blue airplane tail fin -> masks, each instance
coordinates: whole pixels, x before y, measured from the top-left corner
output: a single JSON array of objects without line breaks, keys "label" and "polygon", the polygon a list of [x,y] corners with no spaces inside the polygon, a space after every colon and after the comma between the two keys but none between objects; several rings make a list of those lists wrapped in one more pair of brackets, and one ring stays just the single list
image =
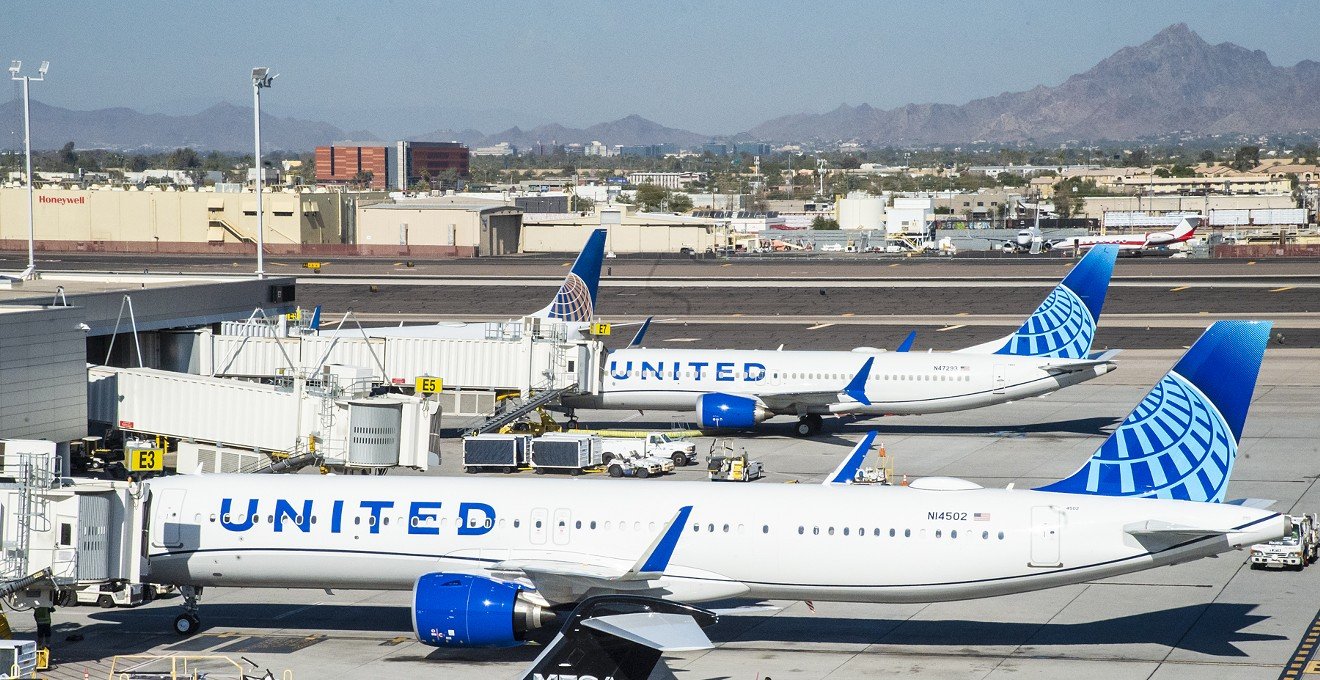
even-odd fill
[{"label": "blue airplane tail fin", "polygon": [[1154,387],[1081,469],[1066,478],[1037,490],[1111,496],[1149,497],[1223,503],[1243,428],[1272,324],[1258,321],[1220,321],[1213,324]]},{"label": "blue airplane tail fin", "polygon": [[1100,245],[1091,249],[1072,269],[1064,279],[1047,297],[1021,327],[994,354],[1083,359],[1089,354],[1118,253],[1118,247],[1113,245]]},{"label": "blue airplane tail fin", "polygon": [[597,228],[590,236],[551,303],[537,315],[544,317],[569,322],[589,322],[593,318],[605,248],[606,230]]}]

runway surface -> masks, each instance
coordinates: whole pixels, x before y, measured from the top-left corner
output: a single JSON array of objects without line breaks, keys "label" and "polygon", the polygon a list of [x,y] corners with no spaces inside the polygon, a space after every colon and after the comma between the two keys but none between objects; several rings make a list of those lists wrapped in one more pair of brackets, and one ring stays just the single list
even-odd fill
[{"label": "runway surface", "polygon": [[[1247,570],[1241,551],[1217,558],[1025,595],[929,605],[864,605],[833,603],[772,602],[780,611],[723,619],[711,632],[715,650],[667,656],[663,678],[753,680],[858,680],[891,677],[1008,679],[1065,677],[1072,680],[1275,679],[1292,663],[1320,608],[1320,566],[1294,573]],[[207,588],[202,601],[203,634],[181,642],[169,632],[178,597],[133,610],[61,609],[55,613],[55,669],[45,677],[80,680],[84,671],[104,678],[111,654],[150,652],[242,655],[276,672],[290,668],[296,677],[440,677],[457,680],[515,677],[537,652],[535,647],[495,650],[436,650],[412,641],[406,593]],[[770,476],[757,484],[819,481],[869,428],[875,426],[900,475],[957,475],[987,486],[1032,487],[1071,474],[1177,357],[1176,350],[1126,352],[1122,370],[1046,397],[962,413],[884,419],[829,427],[822,438],[803,440],[789,436],[790,419],[779,419],[739,444],[765,463]],[[1320,510],[1320,417],[1320,351],[1271,347],[1266,357],[1228,495],[1276,499],[1279,511]],[[668,426],[672,413],[598,412],[585,421],[634,427]],[[440,475],[460,474],[456,442],[445,444]],[[32,633],[31,616],[11,615],[18,637]],[[605,479],[610,484],[664,484],[666,479]],[[702,479],[700,467],[690,467],[671,478]]]}]

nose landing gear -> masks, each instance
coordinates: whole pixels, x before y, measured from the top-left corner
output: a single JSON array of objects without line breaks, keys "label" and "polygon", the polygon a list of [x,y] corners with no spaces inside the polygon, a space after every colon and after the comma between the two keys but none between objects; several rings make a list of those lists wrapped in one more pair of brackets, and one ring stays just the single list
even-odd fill
[{"label": "nose landing gear", "polygon": [[180,591],[184,599],[184,607],[185,611],[174,619],[174,630],[180,637],[188,637],[196,633],[200,628],[200,618],[198,612],[199,608],[198,604],[202,591],[202,587],[186,586],[181,586]]}]

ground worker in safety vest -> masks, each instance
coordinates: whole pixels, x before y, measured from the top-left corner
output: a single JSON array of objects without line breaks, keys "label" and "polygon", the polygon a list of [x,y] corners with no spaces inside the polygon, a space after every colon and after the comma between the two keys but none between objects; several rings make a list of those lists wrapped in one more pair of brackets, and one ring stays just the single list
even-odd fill
[{"label": "ground worker in safety vest", "polygon": [[37,644],[38,648],[48,648],[51,636],[52,626],[51,619],[52,607],[39,606],[34,609],[34,617],[37,628]]}]

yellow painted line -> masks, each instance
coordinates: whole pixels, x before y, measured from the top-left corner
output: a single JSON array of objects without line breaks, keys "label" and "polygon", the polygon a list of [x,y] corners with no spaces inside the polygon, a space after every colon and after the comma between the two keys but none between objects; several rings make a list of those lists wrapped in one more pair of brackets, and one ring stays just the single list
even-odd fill
[{"label": "yellow painted line", "polygon": [[746,315],[743,313],[735,313],[730,316],[739,317]]},{"label": "yellow painted line", "polygon": [[1189,289],[1190,287],[1191,286],[1183,285],[1185,286],[1181,286],[1170,289],[1169,293],[1170,292],[1178,292]]},{"label": "yellow painted line", "polygon": [[839,316],[846,317],[851,317],[855,316],[855,313],[847,312],[849,313],[843,313]]},{"label": "yellow painted line", "polygon": [[1296,286],[1285,286],[1280,288],[1271,289],[1269,292],[1275,293],[1288,291],[1294,289]]},{"label": "yellow painted line", "polygon": [[962,328],[966,326],[966,324],[957,324],[959,325],[954,325],[942,327],[943,328],[936,329],[936,332],[942,332]]},{"label": "yellow painted line", "polygon": [[807,328],[806,330],[816,330],[833,326],[833,323],[822,323],[820,324],[814,325]]},{"label": "yellow painted line", "polygon": [[1255,261],[1249,261],[1245,264],[1250,265],[1254,265],[1258,263]]},{"label": "yellow painted line", "polygon": [[731,265],[731,263],[725,263],[720,266],[722,267],[730,267]]},{"label": "yellow painted line", "polygon": [[970,314],[969,312],[960,312],[956,314],[954,315],[956,316],[966,316]]},{"label": "yellow painted line", "polygon": [[894,264],[890,264],[889,267],[895,267],[899,266],[900,263],[892,263]]}]

